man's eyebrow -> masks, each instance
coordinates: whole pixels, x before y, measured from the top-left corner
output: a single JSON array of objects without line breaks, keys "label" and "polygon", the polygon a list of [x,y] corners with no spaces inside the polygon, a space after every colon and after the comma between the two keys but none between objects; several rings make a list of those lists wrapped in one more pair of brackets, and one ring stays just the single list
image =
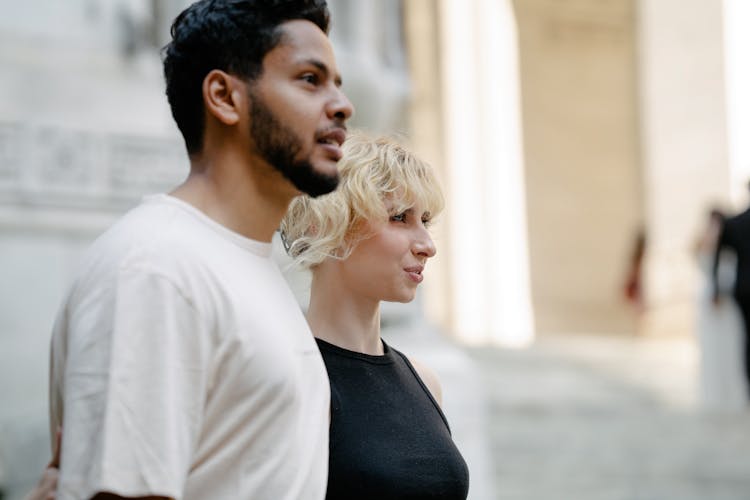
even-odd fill
[{"label": "man's eyebrow", "polygon": [[[309,64],[316,67],[319,70],[327,77],[329,76],[331,72],[327,65],[323,62],[317,59],[312,58],[301,61],[305,64]],[[343,84],[340,74],[334,74],[334,83],[339,87]]]}]

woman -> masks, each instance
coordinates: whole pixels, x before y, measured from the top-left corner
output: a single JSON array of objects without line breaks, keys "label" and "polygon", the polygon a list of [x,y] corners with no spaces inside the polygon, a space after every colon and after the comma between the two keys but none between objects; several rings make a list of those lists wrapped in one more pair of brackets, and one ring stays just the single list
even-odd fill
[{"label": "woman", "polygon": [[[315,199],[300,197],[293,202],[281,226],[286,247],[297,263],[312,270],[311,298],[307,316],[328,370],[331,386],[331,418],[327,499],[365,500],[370,499],[465,499],[468,491],[468,470],[451,437],[447,421],[440,408],[441,394],[438,380],[431,371],[386,344],[380,337],[380,301],[408,302],[414,299],[426,263],[436,252],[427,228],[444,203],[433,169],[396,143],[386,138],[373,140],[353,133],[344,144],[344,157],[339,163],[342,182],[334,193]],[[39,493],[54,492],[54,486],[45,485]]]},{"label": "woman", "polygon": [[468,491],[468,469],[451,438],[448,424],[440,408],[441,395],[439,382],[432,372],[383,342],[380,333],[380,301],[408,302],[414,299],[425,264],[437,252],[427,228],[444,204],[436,176],[428,165],[388,138],[371,139],[355,133],[344,142],[344,158],[338,163],[342,181],[334,193],[315,199],[304,196],[294,200],[281,226],[286,248],[297,263],[312,270],[311,297],[307,317],[325,362],[331,383],[331,413],[328,499],[387,499],[404,498],[465,499]]}]

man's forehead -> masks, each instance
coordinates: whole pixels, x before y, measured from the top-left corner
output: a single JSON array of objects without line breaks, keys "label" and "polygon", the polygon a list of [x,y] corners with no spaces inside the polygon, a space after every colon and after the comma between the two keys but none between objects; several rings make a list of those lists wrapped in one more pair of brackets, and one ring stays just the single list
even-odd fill
[{"label": "man's forehead", "polygon": [[277,45],[267,54],[272,58],[282,58],[286,63],[295,65],[310,64],[324,69],[338,79],[339,74],[332,46],[327,35],[314,24],[308,21],[296,20],[283,23],[280,27],[282,31],[282,36]]},{"label": "man's forehead", "polygon": [[313,56],[329,58],[335,62],[332,46],[328,37],[324,32],[313,23],[305,20],[292,20],[279,25],[282,35],[276,47],[297,53],[307,54],[301,58],[308,58]]}]

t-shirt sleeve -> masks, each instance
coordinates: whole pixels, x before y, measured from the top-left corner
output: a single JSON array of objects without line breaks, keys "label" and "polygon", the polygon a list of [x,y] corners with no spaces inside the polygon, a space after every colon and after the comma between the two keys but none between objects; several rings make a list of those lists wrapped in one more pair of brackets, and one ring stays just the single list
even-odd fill
[{"label": "t-shirt sleeve", "polygon": [[71,324],[72,331],[65,374],[65,402],[63,449],[60,488],[61,498],[87,498],[99,491],[108,491],[123,496],[157,495],[180,499],[200,430],[206,392],[211,345],[210,331],[191,301],[171,280],[155,272],[126,268],[120,271],[115,285],[85,306],[81,306]]}]

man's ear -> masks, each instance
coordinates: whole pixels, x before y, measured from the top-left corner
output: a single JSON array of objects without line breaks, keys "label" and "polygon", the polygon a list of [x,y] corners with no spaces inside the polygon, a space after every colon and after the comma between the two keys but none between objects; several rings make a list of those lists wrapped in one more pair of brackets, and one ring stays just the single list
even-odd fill
[{"label": "man's ear", "polygon": [[219,121],[226,125],[235,125],[239,121],[241,114],[241,108],[246,105],[244,96],[245,96],[244,82],[220,70],[212,70],[206,76],[203,81],[202,90],[203,97],[207,112],[214,116]]}]

